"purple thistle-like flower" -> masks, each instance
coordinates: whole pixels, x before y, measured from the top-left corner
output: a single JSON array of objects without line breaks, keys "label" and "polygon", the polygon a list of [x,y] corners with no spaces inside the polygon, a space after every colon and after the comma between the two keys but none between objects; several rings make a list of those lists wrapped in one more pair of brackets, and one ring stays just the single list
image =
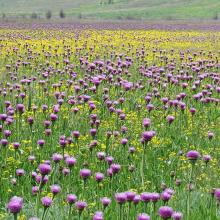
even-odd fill
[{"label": "purple thistle-like flower", "polygon": [[99,172],[95,174],[95,178],[97,182],[101,182],[104,178],[104,174]]},{"label": "purple thistle-like flower", "polygon": [[127,198],[127,202],[128,200],[129,202],[133,201],[134,197],[135,199],[136,193],[131,191],[126,191],[128,192],[125,192]]},{"label": "purple thistle-like flower", "polygon": [[57,120],[58,118],[59,117],[55,114],[53,112],[50,116],[51,121],[53,122]]},{"label": "purple thistle-like flower", "polygon": [[62,171],[63,175],[65,176],[69,174],[70,173],[70,169],[68,168],[63,168]]},{"label": "purple thistle-like flower", "polygon": [[208,133],[208,137],[210,140],[214,137],[214,133],[209,131]]},{"label": "purple thistle-like flower", "polygon": [[215,189],[215,190],[214,194],[216,199],[219,201],[220,201],[220,188],[219,188]]},{"label": "purple thistle-like flower", "polygon": [[91,170],[87,169],[81,169],[80,171],[80,175],[84,180],[90,177],[91,173]]},{"label": "purple thistle-like flower", "polygon": [[75,203],[77,200],[77,196],[73,194],[68,194],[70,195],[67,195],[66,201],[71,205]]},{"label": "purple thistle-like flower", "polygon": [[8,140],[6,139],[1,139],[1,141],[0,142],[3,147],[6,147],[8,144]]},{"label": "purple thistle-like flower", "polygon": [[45,145],[45,141],[42,139],[41,139],[37,141],[37,144],[41,147]]},{"label": "purple thistle-like flower", "polygon": [[97,158],[100,160],[104,160],[106,154],[104,153],[106,152],[98,152],[97,154]]},{"label": "purple thistle-like flower", "polygon": [[121,168],[121,165],[117,164],[111,164],[110,168],[111,168],[113,173],[115,174],[119,172]]},{"label": "purple thistle-like flower", "polygon": [[18,149],[20,147],[20,143],[18,142],[14,142],[13,144],[13,148],[16,149]]},{"label": "purple thistle-like flower", "polygon": [[194,108],[190,108],[190,112],[193,116],[196,112],[196,109]]},{"label": "purple thistle-like flower", "polygon": [[104,220],[103,213],[98,211],[99,212],[96,212],[93,216],[92,220]]},{"label": "purple thistle-like flower", "polygon": [[173,209],[171,207],[167,206],[163,206],[159,208],[159,214],[161,218],[166,220],[167,219],[171,218],[173,213]]},{"label": "purple thistle-like flower", "polygon": [[144,118],[143,121],[143,126],[146,128],[150,126],[151,124],[151,120],[147,118]]},{"label": "purple thistle-like flower", "polygon": [[73,131],[72,134],[74,138],[78,139],[80,136],[80,132],[78,131]]},{"label": "purple thistle-like flower", "polygon": [[83,201],[77,201],[75,204],[77,209],[80,211],[82,211],[87,207],[87,203]]},{"label": "purple thistle-like flower", "polygon": [[129,141],[125,138],[124,137],[121,141],[122,146],[123,145],[126,145],[128,142]]},{"label": "purple thistle-like flower", "polygon": [[146,203],[150,202],[151,198],[151,193],[147,192],[142,192],[144,193],[141,193],[140,197],[142,201]]},{"label": "purple thistle-like flower", "polygon": [[25,175],[25,173],[24,169],[17,169],[16,171],[16,175],[20,177]]},{"label": "purple thistle-like flower", "polygon": [[32,189],[32,195],[36,195],[39,191],[39,187],[37,186],[33,186]]},{"label": "purple thistle-like flower", "polygon": [[142,213],[137,216],[137,220],[150,220],[150,216],[144,213]]},{"label": "purple thistle-like flower", "polygon": [[12,197],[7,205],[7,209],[8,209],[10,213],[16,214],[20,212],[23,206],[23,198],[15,196],[13,197]]},{"label": "purple thistle-like flower", "polygon": [[151,140],[155,135],[156,134],[155,131],[145,131],[144,133],[143,131],[142,137],[143,141],[150,142],[148,141],[152,141]]},{"label": "purple thistle-like flower", "polygon": [[50,173],[52,169],[50,165],[46,164],[40,164],[38,167],[39,171],[42,175],[46,175]]},{"label": "purple thistle-like flower", "polygon": [[113,163],[114,159],[112,156],[107,156],[105,159],[108,164],[111,165]]},{"label": "purple thistle-like flower", "polygon": [[63,156],[61,154],[55,153],[52,155],[52,159],[55,163],[59,163],[63,158]]},{"label": "purple thistle-like flower", "polygon": [[126,202],[127,200],[127,198],[126,193],[116,193],[115,196],[115,200],[120,204],[122,204]]},{"label": "purple thistle-like flower", "polygon": [[186,155],[189,160],[196,161],[199,157],[200,155],[198,151],[192,150],[188,152],[187,153]]},{"label": "purple thistle-like flower", "polygon": [[211,156],[209,155],[205,155],[203,156],[203,160],[206,164],[207,163],[211,160]]},{"label": "purple thistle-like flower", "polygon": [[183,218],[183,214],[180,212],[174,212],[172,215],[172,219],[175,220],[181,220]]},{"label": "purple thistle-like flower", "polygon": [[94,220],[104,220],[103,213],[104,212],[98,211],[94,214],[93,219]]},{"label": "purple thistle-like flower", "polygon": [[160,199],[160,195],[157,193],[151,193],[151,200],[154,204],[155,203]]},{"label": "purple thistle-like flower", "polygon": [[105,209],[111,202],[111,199],[107,197],[103,197],[102,199],[101,197],[101,202],[103,205]]},{"label": "purple thistle-like flower", "polygon": [[162,192],[161,195],[161,199],[165,202],[169,201],[171,199],[172,195],[165,191],[166,192]]},{"label": "purple thistle-like flower", "polygon": [[52,185],[51,188],[51,192],[54,194],[52,195],[57,195],[61,190],[60,186],[58,185]]},{"label": "purple thistle-like flower", "polygon": [[52,204],[52,199],[49,197],[46,196],[42,198],[41,201],[42,205],[46,208],[50,207]]},{"label": "purple thistle-like flower", "polygon": [[73,167],[76,163],[77,162],[75,158],[73,157],[68,157],[65,159],[65,163],[66,163],[68,167]]},{"label": "purple thistle-like flower", "polygon": [[134,206],[135,205],[137,205],[141,200],[141,199],[140,195],[136,195],[133,199]]},{"label": "purple thistle-like flower", "polygon": [[16,105],[16,109],[20,114],[24,113],[25,109],[25,106],[22,104],[18,104]]},{"label": "purple thistle-like flower", "polygon": [[173,121],[174,121],[175,117],[170,115],[168,117],[167,115],[167,120],[170,125]]}]

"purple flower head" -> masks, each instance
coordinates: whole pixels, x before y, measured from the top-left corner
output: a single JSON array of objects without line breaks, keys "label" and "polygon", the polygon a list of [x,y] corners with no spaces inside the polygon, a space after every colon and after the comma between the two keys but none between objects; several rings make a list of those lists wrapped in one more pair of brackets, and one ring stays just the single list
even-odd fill
[{"label": "purple flower head", "polygon": [[36,195],[39,191],[39,187],[37,186],[33,186],[32,189],[32,195]]},{"label": "purple flower head", "polygon": [[133,147],[129,147],[129,151],[128,149],[129,153],[133,154],[134,152],[135,154],[136,149]]},{"label": "purple flower head", "polygon": [[144,118],[143,121],[143,126],[146,128],[150,126],[151,124],[151,120],[148,118]]},{"label": "purple flower head", "polygon": [[78,139],[80,135],[80,132],[78,131],[73,131],[72,134],[74,138]]},{"label": "purple flower head", "polygon": [[8,144],[8,140],[6,139],[1,139],[1,141],[0,142],[3,147],[6,147]]},{"label": "purple flower head", "polygon": [[112,156],[107,156],[105,159],[108,164],[111,165],[113,163],[114,159]]},{"label": "purple flower head", "polygon": [[151,141],[151,140],[155,135],[156,134],[155,131],[145,131],[142,135],[143,140],[147,142],[150,141]]},{"label": "purple flower head", "polygon": [[46,175],[50,173],[52,169],[50,165],[46,164],[40,164],[38,167],[39,171],[42,175]]},{"label": "purple flower head", "polygon": [[196,109],[194,108],[190,108],[190,112],[193,116],[196,112]]},{"label": "purple flower head", "polygon": [[126,191],[128,192],[125,192],[127,198],[127,202],[128,200],[129,202],[133,201],[136,195],[136,193],[131,191]]},{"label": "purple flower head", "polygon": [[137,195],[133,198],[133,202],[135,206],[136,205],[141,201],[141,197],[138,195]]},{"label": "purple flower head", "polygon": [[102,197],[104,198],[101,198],[101,203],[103,204],[104,208],[106,207],[111,203],[111,199],[106,197]]},{"label": "purple flower head", "polygon": [[173,209],[171,207],[165,206],[163,206],[159,208],[159,214],[161,218],[166,220],[167,219],[171,218],[171,217],[173,213]]},{"label": "purple flower head", "polygon": [[37,143],[40,147],[44,146],[45,142],[45,141],[41,139],[42,140],[38,140]]},{"label": "purple flower head", "polygon": [[160,199],[160,195],[157,193],[151,193],[151,200],[154,204],[155,203]]},{"label": "purple flower head", "polygon": [[90,177],[91,173],[91,170],[87,169],[81,169],[80,171],[80,175],[84,180]]},{"label": "purple flower head", "polygon": [[8,209],[10,213],[16,214],[20,212],[23,206],[23,199],[20,197],[15,196],[13,197],[12,197],[7,205],[7,209]]},{"label": "purple flower head", "polygon": [[58,185],[52,185],[51,188],[51,192],[54,194],[52,195],[57,195],[61,190],[60,186]]},{"label": "purple flower head", "polygon": [[216,199],[219,201],[220,201],[220,188],[219,188],[215,189],[215,190],[214,194]]},{"label": "purple flower head", "polygon": [[63,158],[63,156],[61,154],[55,153],[52,155],[52,159],[55,163],[59,163]]},{"label": "purple flower head", "polygon": [[190,151],[188,151],[186,156],[187,156],[188,159],[194,161],[196,161],[199,157],[200,155],[198,151],[192,150]]},{"label": "purple flower head", "polygon": [[176,179],[175,184],[177,185],[175,186],[180,186],[182,182],[180,179]]},{"label": "purple flower head", "polygon": [[113,173],[115,174],[119,172],[121,168],[122,167],[118,164],[111,164],[110,168],[111,168]]},{"label": "purple flower head", "polygon": [[25,175],[25,173],[24,169],[17,169],[16,171],[16,175],[20,177]]},{"label": "purple flower head", "polygon": [[82,211],[87,207],[87,203],[83,201],[77,201],[75,204],[77,209],[80,211]]},{"label": "purple flower head", "polygon": [[7,138],[10,136],[12,132],[9,130],[5,130],[4,132],[4,136]]},{"label": "purple flower head", "polygon": [[154,109],[154,105],[150,103],[150,105],[149,103],[146,107],[149,112],[150,112]]},{"label": "purple flower head", "polygon": [[7,114],[0,114],[0,119],[1,121],[5,121],[7,118],[8,117]]},{"label": "purple flower head", "polygon": [[117,202],[120,204],[122,204],[126,202],[127,200],[127,198],[126,193],[116,193],[115,196],[116,203]]},{"label": "purple flower head", "polygon": [[97,156],[99,160],[104,160],[106,154],[104,153],[106,152],[99,152],[98,151]]},{"label": "purple flower head", "polygon": [[89,130],[91,131],[90,132],[91,136],[93,136],[93,137],[97,134],[97,130],[94,128]]},{"label": "purple flower head", "polygon": [[22,104],[17,104],[16,106],[16,110],[21,114],[25,112],[25,106]]},{"label": "purple flower head", "polygon": [[65,163],[66,163],[68,167],[73,167],[76,163],[77,162],[75,158],[73,157],[68,157],[65,159]]},{"label": "purple flower head", "polygon": [[208,137],[210,140],[214,137],[214,133],[209,131],[208,133]]},{"label": "purple flower head", "polygon": [[147,192],[142,192],[144,193],[141,193],[140,197],[142,201],[146,203],[150,202],[151,198],[151,193]]},{"label": "purple flower head", "polygon": [[171,199],[172,195],[165,191],[166,192],[162,192],[161,195],[161,199],[165,202],[169,201]]},{"label": "purple flower head", "polygon": [[121,141],[122,146],[123,145],[126,145],[128,142],[129,141],[125,138],[124,137]]},{"label": "purple flower head", "polygon": [[168,117],[167,115],[167,120],[170,125],[173,121],[174,121],[175,117],[170,115]]},{"label": "purple flower head", "polygon": [[52,199],[49,197],[46,196],[42,198],[41,201],[42,205],[46,208],[50,207],[52,204]]},{"label": "purple flower head", "polygon": [[144,213],[140,213],[142,214],[138,214],[137,219],[138,220],[150,220],[150,216]]},{"label": "purple flower head", "polygon": [[164,192],[169,193],[167,194],[173,195],[175,193],[173,189],[169,188],[166,188]]},{"label": "purple flower head", "polygon": [[104,178],[104,174],[99,172],[95,174],[95,178],[97,182],[101,182]]},{"label": "purple flower head", "polygon": [[20,143],[16,142],[15,143],[14,141],[13,146],[14,149],[18,149],[20,147]]},{"label": "purple flower head", "polygon": [[70,173],[70,169],[68,168],[63,168],[62,171],[63,175],[66,176]]},{"label": "purple flower head", "polygon": [[51,121],[53,122],[57,120],[58,118],[59,117],[55,114],[53,112],[50,116]]},{"label": "purple flower head", "polygon": [[104,220],[103,213],[104,212],[98,211],[94,214],[93,219],[94,220]]},{"label": "purple flower head", "polygon": [[73,194],[68,194],[70,195],[67,195],[66,201],[71,205],[75,203],[77,200],[77,196]]},{"label": "purple flower head", "polygon": [[52,132],[52,130],[50,129],[45,129],[44,133],[45,133],[46,136],[50,136]]},{"label": "purple flower head", "polygon": [[175,220],[181,220],[183,218],[183,214],[180,212],[174,212],[172,215],[172,219]]},{"label": "purple flower head", "polygon": [[203,160],[206,164],[207,163],[211,160],[211,156],[209,155],[205,155],[203,156]]}]

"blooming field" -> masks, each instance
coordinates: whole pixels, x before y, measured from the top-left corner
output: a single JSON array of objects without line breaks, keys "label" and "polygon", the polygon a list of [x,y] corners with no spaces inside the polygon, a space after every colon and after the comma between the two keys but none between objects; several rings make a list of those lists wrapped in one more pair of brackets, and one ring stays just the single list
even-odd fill
[{"label": "blooming field", "polygon": [[219,105],[220,95],[220,32],[113,30],[71,30],[7,30],[1,29],[0,34],[0,143],[1,147],[0,184],[0,219],[67,219],[91,219],[134,220],[163,219],[212,220],[219,219],[220,185],[220,152],[219,148],[220,126],[220,109]]}]

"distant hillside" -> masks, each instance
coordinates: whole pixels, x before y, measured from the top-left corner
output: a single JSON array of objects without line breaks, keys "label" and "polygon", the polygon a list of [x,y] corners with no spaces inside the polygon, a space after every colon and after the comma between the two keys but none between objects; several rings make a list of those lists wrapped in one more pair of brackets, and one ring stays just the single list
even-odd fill
[{"label": "distant hillside", "polygon": [[0,15],[6,19],[10,17],[17,17],[26,18],[35,17],[45,18],[46,12],[50,10],[52,14],[52,19],[58,18],[61,8],[63,11],[66,19],[92,19],[97,20],[102,19],[111,20],[124,20],[122,19],[131,20],[207,20],[220,20],[220,0],[0,0]]}]

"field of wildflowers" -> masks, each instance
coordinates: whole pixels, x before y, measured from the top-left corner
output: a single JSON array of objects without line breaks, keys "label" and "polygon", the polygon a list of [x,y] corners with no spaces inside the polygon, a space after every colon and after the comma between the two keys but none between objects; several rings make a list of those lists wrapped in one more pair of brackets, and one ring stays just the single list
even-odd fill
[{"label": "field of wildflowers", "polygon": [[0,219],[37,220],[107,219],[112,220],[155,220],[159,219],[214,220],[220,218],[220,165],[220,109],[219,105],[220,95],[220,32],[139,30],[30,30],[0,29],[0,36],[0,210]]}]

